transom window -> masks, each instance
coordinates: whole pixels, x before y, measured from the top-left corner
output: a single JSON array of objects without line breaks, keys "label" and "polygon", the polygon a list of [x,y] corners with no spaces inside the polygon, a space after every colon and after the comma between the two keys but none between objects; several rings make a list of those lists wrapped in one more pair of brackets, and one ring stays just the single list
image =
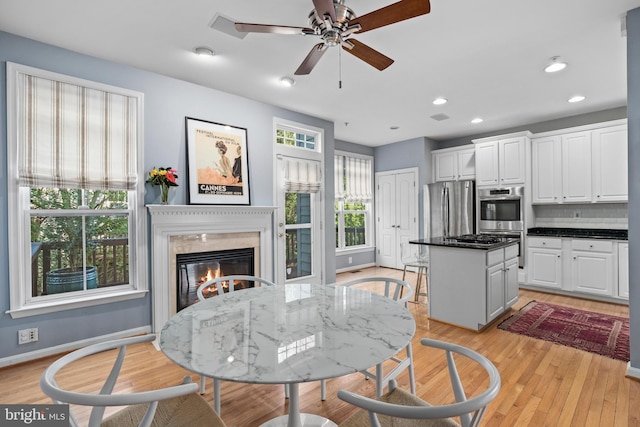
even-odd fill
[{"label": "transom window", "polygon": [[336,250],[343,250],[372,246],[372,226],[371,222],[372,214],[372,178],[373,174],[372,163],[372,158],[368,156],[361,156],[349,153],[337,153],[334,158],[335,188],[335,216],[336,238]]},{"label": "transom window", "polygon": [[302,148],[314,151],[318,151],[317,136],[315,132],[306,132],[299,129],[289,128],[289,127],[280,125],[276,130],[276,140],[277,144],[281,144],[287,146]]}]

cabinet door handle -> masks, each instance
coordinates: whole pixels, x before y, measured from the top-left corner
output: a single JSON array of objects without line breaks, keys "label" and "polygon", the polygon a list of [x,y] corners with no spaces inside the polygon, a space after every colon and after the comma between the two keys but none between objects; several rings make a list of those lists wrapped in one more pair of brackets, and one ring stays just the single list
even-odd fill
[{"label": "cabinet door handle", "polygon": [[559,255],[557,255],[557,258],[561,258],[561,256]]}]

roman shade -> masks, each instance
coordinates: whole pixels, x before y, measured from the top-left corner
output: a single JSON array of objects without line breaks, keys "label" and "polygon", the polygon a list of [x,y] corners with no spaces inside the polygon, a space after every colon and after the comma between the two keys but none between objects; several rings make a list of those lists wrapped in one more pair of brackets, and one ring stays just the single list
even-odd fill
[{"label": "roman shade", "polygon": [[19,72],[17,78],[18,109],[17,113],[18,163],[19,185],[29,187],[40,186],[44,187],[125,190],[133,190],[137,182],[138,97],[113,91],[94,88],[30,74]]},{"label": "roman shade", "polygon": [[372,188],[371,184],[372,176],[372,159],[340,155],[336,155],[334,161],[335,183],[335,195],[336,199],[354,203],[362,203],[369,202],[372,198]]},{"label": "roman shade", "polygon": [[321,187],[321,181],[322,177],[320,169],[320,163],[316,161],[302,159],[288,158],[285,162],[285,189],[287,192],[300,193],[314,193],[319,191]]}]

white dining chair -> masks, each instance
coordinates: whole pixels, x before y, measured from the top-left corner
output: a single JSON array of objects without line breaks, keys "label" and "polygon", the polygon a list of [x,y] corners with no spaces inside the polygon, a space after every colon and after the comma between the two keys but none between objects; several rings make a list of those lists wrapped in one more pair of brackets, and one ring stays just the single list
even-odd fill
[{"label": "white dining chair", "polygon": [[[266,279],[255,276],[247,275],[231,275],[227,276],[222,276],[205,282],[197,288],[197,296],[199,301],[203,301],[208,298],[217,296],[223,293],[234,292],[236,284],[240,282],[251,282],[255,286],[274,286],[274,283]],[[214,403],[214,410],[219,415],[221,410],[220,387],[221,381],[213,377]],[[200,394],[204,394],[206,385],[206,377],[201,375],[200,384]]]},{"label": "white dining chair", "polygon": [[[426,295],[427,285],[427,275],[429,263],[428,260],[428,247],[425,245],[414,244],[407,242],[403,242],[401,245],[401,261],[404,266],[402,280],[405,280],[407,269],[416,270],[417,274],[414,296],[414,301],[418,303],[419,296]],[[425,292],[420,292],[422,284],[423,278],[425,283]]]},{"label": "white dining chair", "polygon": [[[183,384],[152,390],[128,393],[114,393],[122,366],[125,359],[127,346],[140,343],[153,341],[156,337],[153,334],[115,340],[94,344],[69,353],[54,362],[46,368],[40,379],[40,386],[43,393],[51,398],[55,404],[67,404],[93,407],[89,416],[88,427],[147,427],[152,425],[156,427],[194,426],[225,427],[225,425],[207,402],[198,393],[198,384],[190,382],[190,377],[185,377]],[[87,369],[88,361],[75,363],[86,357],[106,351],[113,351],[114,363],[102,386],[98,386],[95,393],[80,391],[83,386],[77,382],[82,376],[82,371]],[[71,383],[62,379],[71,375],[74,384],[78,386],[78,390],[71,390],[61,387],[59,383]],[[125,408],[105,418],[106,407],[124,406]],[[69,425],[75,427],[80,425],[70,406]]]},{"label": "white dining chair", "polygon": [[[387,360],[395,361],[395,366],[385,374],[382,362],[375,366],[375,373],[370,370],[360,371],[365,377],[376,381],[376,394],[378,397],[382,396],[384,389],[388,384],[405,370],[408,370],[411,391],[415,394],[415,382],[413,358],[412,345],[410,341],[404,350],[405,355],[403,356],[399,353]],[[399,279],[384,277],[369,277],[352,280],[341,284],[343,286],[361,286],[365,289],[374,291],[378,290],[387,297],[392,299],[406,307],[413,294],[413,288],[408,282]],[[326,380],[321,380],[321,400],[326,400]]]},{"label": "white dining chair", "polygon": [[[437,340],[422,338],[421,344],[428,347],[444,350],[455,403],[440,405],[433,405],[426,401],[397,387],[395,380],[391,381],[388,392],[375,400],[343,389],[338,391],[338,398],[362,409],[341,423],[338,427],[413,427],[450,426],[475,427],[479,425],[487,406],[499,393],[501,382],[499,371],[491,361],[481,354],[464,346]],[[477,368],[485,370],[489,379],[487,387],[470,398],[466,395],[457,366],[464,362],[464,371],[477,373]],[[430,365],[435,365],[438,360],[430,358]],[[459,417],[460,425],[455,421],[454,417]],[[469,364],[476,370],[468,369]],[[439,395],[442,390],[435,390]]]}]

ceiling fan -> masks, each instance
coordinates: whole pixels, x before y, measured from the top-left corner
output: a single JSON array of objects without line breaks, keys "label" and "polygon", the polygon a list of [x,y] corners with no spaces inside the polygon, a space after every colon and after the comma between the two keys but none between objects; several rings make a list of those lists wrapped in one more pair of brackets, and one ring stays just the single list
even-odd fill
[{"label": "ceiling fan", "polygon": [[236,30],[243,32],[265,33],[295,35],[312,35],[319,36],[323,41],[314,46],[295,72],[295,75],[304,75],[310,73],[328,48],[339,45],[346,51],[381,71],[390,66],[394,61],[381,53],[351,37],[351,36],[429,13],[430,9],[429,0],[402,0],[359,17],[356,16],[350,8],[344,5],[344,0],[313,0],[314,9],[309,14],[309,27],[300,27],[246,23],[235,23]]}]

